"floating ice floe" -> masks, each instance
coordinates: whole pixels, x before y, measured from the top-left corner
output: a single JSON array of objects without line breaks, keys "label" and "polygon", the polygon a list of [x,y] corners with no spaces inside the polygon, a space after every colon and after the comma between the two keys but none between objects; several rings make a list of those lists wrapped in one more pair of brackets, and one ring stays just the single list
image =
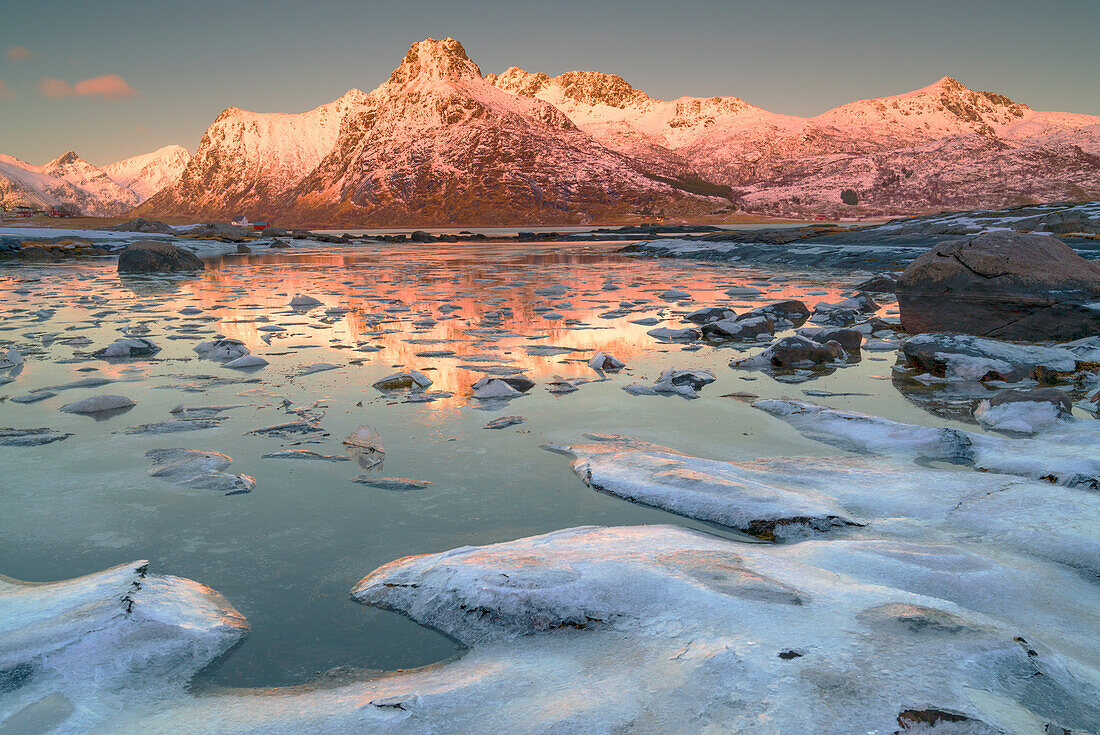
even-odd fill
[{"label": "floating ice floe", "polygon": [[254,477],[242,474],[238,475],[224,472],[232,463],[232,459],[224,454],[212,451],[202,451],[178,448],[148,450],[146,454],[155,466],[149,471],[150,476],[160,478],[185,487],[222,492],[226,494],[248,493],[257,485]]},{"label": "floating ice floe", "polygon": [[96,395],[63,405],[60,410],[67,413],[84,414],[95,414],[110,411],[115,411],[135,406],[135,402],[127,397],[118,395]]},{"label": "floating ice floe", "polygon": [[223,364],[223,367],[231,369],[241,369],[258,368],[266,366],[270,363],[267,360],[257,355],[246,355],[241,357],[231,360]]},{"label": "floating ice floe", "polygon": [[524,423],[527,421],[527,417],[512,415],[514,416],[507,416],[499,417],[490,421],[485,424],[484,429],[497,429],[497,430]]},{"label": "floating ice floe", "polygon": [[0,429],[0,446],[26,447],[33,446],[38,446],[63,440],[73,435],[70,433],[60,432],[44,427],[22,429],[6,427]]}]

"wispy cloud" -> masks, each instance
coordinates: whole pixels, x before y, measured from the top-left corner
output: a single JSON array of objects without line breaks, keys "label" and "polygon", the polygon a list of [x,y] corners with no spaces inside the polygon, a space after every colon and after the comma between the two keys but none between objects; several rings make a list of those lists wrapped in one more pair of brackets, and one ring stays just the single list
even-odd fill
[{"label": "wispy cloud", "polygon": [[14,96],[14,92],[6,83],[3,79],[0,79],[0,98],[5,98]]},{"label": "wispy cloud", "polygon": [[5,53],[5,58],[11,61],[22,61],[32,57],[32,52],[29,48],[21,46],[11,46]]},{"label": "wispy cloud", "polygon": [[43,77],[39,85],[39,90],[44,96],[52,98],[77,97],[97,97],[108,100],[116,100],[132,98],[138,94],[137,90],[132,87],[118,74],[105,74],[77,82],[71,85],[66,81],[50,77]]}]

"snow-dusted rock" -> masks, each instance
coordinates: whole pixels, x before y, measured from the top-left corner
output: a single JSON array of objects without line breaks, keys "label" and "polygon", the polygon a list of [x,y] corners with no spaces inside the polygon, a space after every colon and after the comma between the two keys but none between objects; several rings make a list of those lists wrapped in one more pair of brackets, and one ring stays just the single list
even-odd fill
[{"label": "snow-dusted rock", "polygon": [[255,477],[243,474],[239,475],[224,472],[232,463],[233,459],[219,452],[194,450],[179,448],[148,450],[146,454],[154,464],[149,474],[185,487],[222,492],[227,494],[246,493],[251,491],[256,485]]},{"label": "snow-dusted rock", "polygon": [[700,328],[703,337],[724,340],[755,340],[761,335],[773,335],[776,328],[773,318],[762,315],[754,318],[742,319],[724,319],[703,324]]},{"label": "snow-dusted rock", "polygon": [[730,361],[730,368],[747,369],[809,367],[838,362],[845,357],[845,351],[838,342],[820,343],[803,335],[793,335],[779,339],[759,354],[746,358],[737,358]]},{"label": "snow-dusted rock", "polygon": [[128,408],[137,404],[126,396],[114,395],[96,395],[63,405],[60,410],[67,413],[86,414],[91,414]]}]

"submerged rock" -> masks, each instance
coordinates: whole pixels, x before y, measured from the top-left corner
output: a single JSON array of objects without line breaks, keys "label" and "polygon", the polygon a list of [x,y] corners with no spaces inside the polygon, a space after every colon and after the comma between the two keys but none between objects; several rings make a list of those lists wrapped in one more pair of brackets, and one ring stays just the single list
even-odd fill
[{"label": "submerged rock", "polygon": [[0,446],[26,447],[43,445],[66,439],[73,435],[69,433],[59,432],[44,427],[24,429],[6,427],[0,429]]},{"label": "submerged rock", "polygon": [[301,309],[310,309],[322,305],[323,302],[311,296],[296,293],[289,303],[292,308]]},{"label": "submerged rock", "polygon": [[308,460],[339,462],[346,461],[350,461],[349,457],[341,455],[328,455],[302,449],[295,449],[291,450],[283,450],[266,453],[260,456],[264,458],[299,459]]},{"label": "submerged rock", "polygon": [[357,483],[380,489],[398,491],[420,489],[427,487],[433,484],[431,481],[423,481],[404,478],[380,478],[363,475],[359,475],[351,478],[351,481]]},{"label": "submerged rock", "polygon": [[899,279],[897,290],[902,326],[908,333],[955,332],[1004,339],[1033,340],[1072,340],[1100,333],[1100,264],[1084,259],[1060,241],[1050,236],[1015,232],[994,232],[942,243],[912,262]]}]

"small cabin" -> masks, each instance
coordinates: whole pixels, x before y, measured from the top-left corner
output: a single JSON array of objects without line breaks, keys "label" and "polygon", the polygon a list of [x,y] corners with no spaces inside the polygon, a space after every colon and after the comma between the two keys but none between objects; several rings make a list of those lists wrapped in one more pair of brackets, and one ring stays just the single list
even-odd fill
[{"label": "small cabin", "polygon": [[251,227],[251,224],[245,216],[241,215],[242,216],[238,216],[231,220],[231,224],[235,226],[246,228]]}]

